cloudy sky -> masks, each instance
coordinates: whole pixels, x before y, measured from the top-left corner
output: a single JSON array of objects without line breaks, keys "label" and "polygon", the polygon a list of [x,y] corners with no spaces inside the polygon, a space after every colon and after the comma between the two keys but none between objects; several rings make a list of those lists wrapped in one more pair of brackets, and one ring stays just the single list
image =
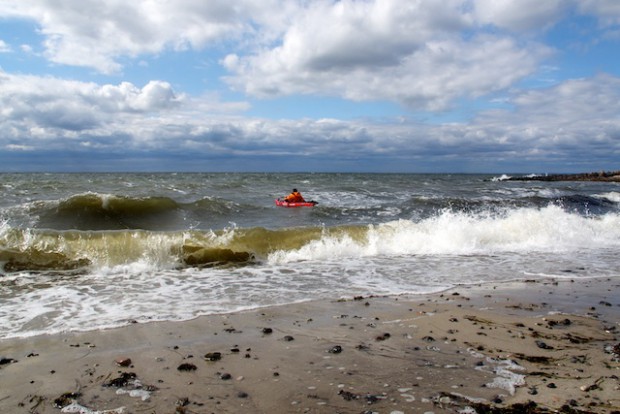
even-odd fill
[{"label": "cloudy sky", "polygon": [[0,0],[0,171],[360,171],[383,172],[577,172],[620,169],[620,0],[43,0]]}]

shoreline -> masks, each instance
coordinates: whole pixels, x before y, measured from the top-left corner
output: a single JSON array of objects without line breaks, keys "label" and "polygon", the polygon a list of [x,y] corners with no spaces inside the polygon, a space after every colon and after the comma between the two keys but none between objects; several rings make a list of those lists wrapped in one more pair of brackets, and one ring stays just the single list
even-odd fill
[{"label": "shoreline", "polygon": [[0,391],[0,412],[25,413],[81,412],[86,413],[296,413],[359,413],[367,411],[381,413],[452,413],[467,406],[512,408],[516,404],[529,404],[530,413],[560,411],[564,406],[582,413],[620,413],[620,324],[620,301],[614,294],[620,286],[620,279],[563,279],[460,286],[438,294],[384,296],[305,302],[233,313],[203,316],[184,322],[149,322],[104,330],[58,334],[0,340],[0,373],[3,385]]}]

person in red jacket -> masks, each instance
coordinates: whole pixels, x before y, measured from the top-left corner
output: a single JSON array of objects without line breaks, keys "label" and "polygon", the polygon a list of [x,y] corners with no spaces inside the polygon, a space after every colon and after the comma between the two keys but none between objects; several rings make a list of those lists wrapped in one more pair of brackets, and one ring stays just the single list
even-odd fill
[{"label": "person in red jacket", "polygon": [[301,193],[296,190],[298,189],[293,189],[291,194],[290,194],[284,198],[284,201],[291,203],[296,202],[305,202],[305,200],[301,194]]}]

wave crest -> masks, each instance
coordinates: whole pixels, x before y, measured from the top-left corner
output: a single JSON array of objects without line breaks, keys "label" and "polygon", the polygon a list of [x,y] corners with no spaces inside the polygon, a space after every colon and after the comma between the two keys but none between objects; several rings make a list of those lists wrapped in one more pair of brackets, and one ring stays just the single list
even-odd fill
[{"label": "wave crest", "polygon": [[0,257],[6,271],[27,270],[66,270],[86,266],[105,267],[145,261],[157,268],[195,267],[266,263],[279,264],[298,261],[327,260],[349,257],[420,255],[490,255],[501,252],[563,252],[582,249],[594,249],[620,246],[620,214],[610,213],[600,216],[588,217],[566,211],[558,206],[553,205],[543,208],[523,208],[508,210],[503,213],[468,213],[445,210],[431,217],[417,221],[400,220],[374,225],[358,225],[327,227],[306,227],[271,230],[263,228],[233,228],[217,231],[185,231],[159,232],[136,230],[108,231],[43,231],[10,229],[6,223],[0,233]]},{"label": "wave crest", "polygon": [[37,204],[39,220],[38,227],[62,230],[108,230],[156,228],[160,223],[169,221],[179,208],[178,202],[166,197],[152,197],[138,198],[90,193],[85,193],[54,202],[42,202]]}]

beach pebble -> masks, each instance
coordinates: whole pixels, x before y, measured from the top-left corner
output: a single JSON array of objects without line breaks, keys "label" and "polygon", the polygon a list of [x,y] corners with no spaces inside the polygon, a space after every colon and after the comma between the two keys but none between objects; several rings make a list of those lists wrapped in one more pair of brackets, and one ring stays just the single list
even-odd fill
[{"label": "beach pebble", "polygon": [[124,357],[120,357],[115,359],[115,363],[119,366],[123,367],[127,367],[131,365],[132,364],[132,360],[130,358]]},{"label": "beach pebble", "polygon": [[328,352],[334,354],[338,354],[342,352],[342,347],[338,345],[336,345],[331,348],[330,348]]},{"label": "beach pebble", "polygon": [[177,367],[177,370],[182,371],[193,371],[197,370],[197,369],[196,365],[189,363],[183,363]]},{"label": "beach pebble", "polygon": [[539,348],[544,349],[551,350],[555,348],[547,344],[544,341],[538,340],[534,342],[536,343],[536,344]]},{"label": "beach pebble", "polygon": [[107,382],[102,385],[105,387],[114,387],[118,388],[126,386],[129,383],[136,380],[137,376],[136,374],[131,372],[127,373],[128,372],[123,372],[120,376]]},{"label": "beach pebble", "polygon": [[293,341],[294,339],[294,337],[289,335],[286,336],[282,339],[287,342]]},{"label": "beach pebble", "polygon": [[208,361],[217,361],[221,359],[222,358],[222,354],[219,352],[211,352],[206,354],[205,353],[204,359]]},{"label": "beach pebble", "polygon": [[271,328],[265,327],[267,328],[263,328],[262,331],[263,334],[271,334],[273,332],[272,328]]}]

